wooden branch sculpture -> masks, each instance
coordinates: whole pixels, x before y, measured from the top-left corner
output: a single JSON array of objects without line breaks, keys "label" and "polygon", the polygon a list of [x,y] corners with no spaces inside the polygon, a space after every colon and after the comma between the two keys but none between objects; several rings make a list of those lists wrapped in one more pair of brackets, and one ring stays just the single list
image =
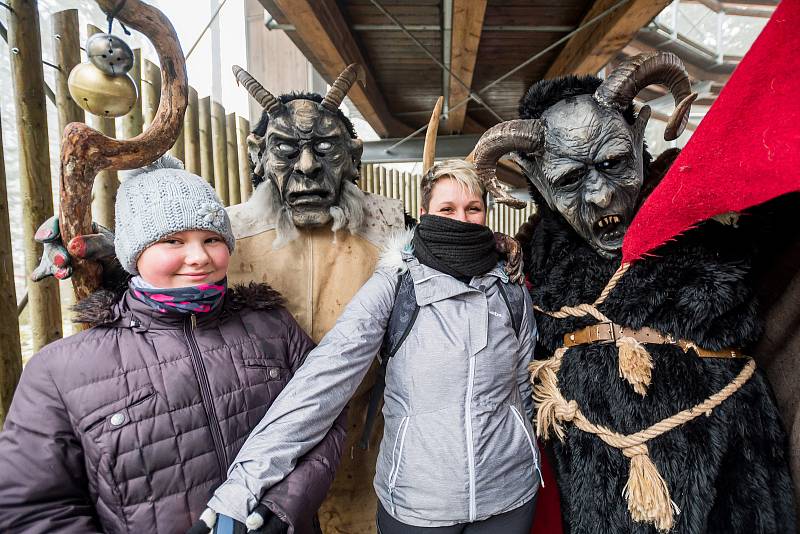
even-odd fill
[{"label": "wooden branch sculpture", "polygon": [[[66,245],[73,237],[92,233],[91,221],[91,195],[93,182],[99,171],[131,169],[144,166],[156,160],[174,144],[182,124],[187,103],[188,87],[184,56],[172,24],[159,10],[138,0],[122,0],[122,7],[115,18],[148,37],[158,52],[162,78],[160,104],[152,124],[141,134],[129,140],[117,140],[106,136],[82,123],[69,123],[63,133],[60,163],[60,225],[63,241]],[[73,258],[73,286],[78,299],[86,297],[101,285],[101,267],[97,263]],[[113,12],[120,4],[120,0],[96,0],[105,13]]]}]

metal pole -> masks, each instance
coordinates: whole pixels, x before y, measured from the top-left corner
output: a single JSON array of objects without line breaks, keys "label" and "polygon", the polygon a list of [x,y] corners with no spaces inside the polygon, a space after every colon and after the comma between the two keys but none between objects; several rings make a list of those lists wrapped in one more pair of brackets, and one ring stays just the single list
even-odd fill
[{"label": "metal pole", "polygon": [[222,1],[198,37],[185,55],[185,59],[188,60],[191,55],[203,37],[218,15],[220,11],[227,1],[228,0],[222,0]]},{"label": "metal pole", "polygon": [[[23,201],[23,235],[25,250],[25,273],[32,273],[37,266],[42,253],[42,246],[34,240],[34,234],[39,225],[54,214],[47,128],[46,103],[45,98],[39,21],[36,1],[24,0],[11,0],[9,19],[9,46],[18,52],[10,54],[11,69],[17,115],[17,130],[19,142],[20,187]],[[29,308],[33,347],[36,352],[50,342],[63,336],[58,282],[52,277],[40,282],[29,284]]]},{"label": "metal pole", "polygon": [[[98,173],[94,181],[92,189],[92,215],[94,221],[112,230],[114,229],[114,210],[116,195],[119,184],[117,172],[104,170]],[[100,132],[112,138],[116,138],[116,127],[114,118],[100,117],[91,115],[91,125]],[[87,27],[87,35],[91,36],[97,33],[103,33],[102,29],[90,24]]]},{"label": "metal pole", "polygon": [[227,176],[230,205],[235,205],[241,203],[238,154],[236,123],[236,117],[235,113],[230,113],[225,116],[226,147],[227,163]]},{"label": "metal pole", "polygon": [[201,176],[207,180],[210,184],[214,185],[214,167],[212,147],[211,112],[211,101],[209,96],[199,100],[198,111],[199,120],[200,148]]},{"label": "metal pole", "polygon": [[137,93],[139,96],[136,103],[129,113],[121,118],[122,138],[129,139],[135,137],[143,131],[144,118],[143,120],[142,97],[142,60],[141,49],[133,49],[134,59],[134,64],[129,74],[134,81],[137,88]]},{"label": "metal pole", "polygon": [[2,129],[0,124],[0,317],[4,317],[0,324],[0,429],[3,424],[22,370],[22,358],[13,264],[13,252],[10,231],[10,223],[9,208],[3,152]]},{"label": "metal pole", "polygon": [[225,125],[225,111],[222,105],[217,102],[211,102],[211,126],[213,153],[214,183],[215,189],[224,206],[230,205],[227,172],[227,159]]},{"label": "metal pole", "polygon": [[185,166],[188,171],[198,175],[202,175],[201,165],[200,144],[200,130],[198,112],[198,96],[197,91],[193,88],[189,86],[188,97],[188,104],[184,119]]},{"label": "metal pole", "polygon": [[249,121],[242,117],[238,117],[237,122],[237,145],[239,173],[239,184],[241,200],[243,203],[249,199],[252,192],[252,185],[250,165],[247,143],[247,138],[250,132],[250,128]]}]

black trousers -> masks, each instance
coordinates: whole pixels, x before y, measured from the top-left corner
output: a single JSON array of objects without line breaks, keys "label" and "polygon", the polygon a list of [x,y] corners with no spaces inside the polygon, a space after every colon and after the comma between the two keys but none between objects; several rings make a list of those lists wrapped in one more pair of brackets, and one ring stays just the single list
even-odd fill
[{"label": "black trousers", "polygon": [[378,534],[499,534],[529,534],[532,526],[536,503],[536,495],[529,502],[517,508],[481,521],[451,525],[442,527],[420,527],[408,525],[395,519],[378,502],[377,519]]}]

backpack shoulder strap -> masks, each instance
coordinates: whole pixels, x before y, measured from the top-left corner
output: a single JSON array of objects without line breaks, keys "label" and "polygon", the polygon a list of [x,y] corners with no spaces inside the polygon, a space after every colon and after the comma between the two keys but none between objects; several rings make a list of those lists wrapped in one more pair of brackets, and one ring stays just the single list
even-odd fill
[{"label": "backpack shoulder strap", "polygon": [[416,298],[413,279],[409,271],[406,271],[399,276],[399,280],[396,290],[394,303],[387,327],[381,351],[381,361],[394,356],[408,335],[416,319],[419,309]]},{"label": "backpack shoulder strap", "polygon": [[509,311],[512,320],[512,324],[514,331],[518,338],[520,334],[522,320],[524,315],[524,296],[522,293],[524,286],[507,282],[498,281],[498,284],[500,293]]},{"label": "backpack shoulder strap", "polygon": [[380,365],[376,381],[371,390],[365,424],[359,444],[359,448],[366,451],[380,402],[383,398],[385,386],[385,377],[389,359],[395,355],[411,330],[418,314],[419,308],[416,301],[413,279],[409,271],[400,274],[396,288],[394,302],[379,355]]}]

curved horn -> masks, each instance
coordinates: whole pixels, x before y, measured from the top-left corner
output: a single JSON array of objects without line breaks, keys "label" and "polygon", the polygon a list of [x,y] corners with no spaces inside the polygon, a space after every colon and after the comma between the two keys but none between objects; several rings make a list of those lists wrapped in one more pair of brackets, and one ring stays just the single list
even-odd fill
[{"label": "curved horn", "polygon": [[667,124],[664,135],[665,140],[675,140],[683,131],[688,121],[689,111],[692,103],[698,96],[692,91],[688,75],[680,58],[670,52],[654,52],[634,56],[614,70],[594,93],[595,100],[603,106],[614,108],[621,112],[625,110],[640,91],[651,84],[660,84],[668,87],[673,96],[676,106]]},{"label": "curved horn", "polygon": [[444,99],[441,95],[437,101],[433,110],[431,116],[426,133],[423,154],[423,175],[434,165],[436,144],[439,124]]},{"label": "curved horn", "polygon": [[502,203],[518,209],[524,208],[527,204],[523,201],[515,198],[509,194],[497,179],[496,174],[497,161],[504,155],[515,150],[530,152],[537,150],[543,139],[543,126],[539,119],[519,119],[500,123],[486,131],[479,140],[473,152],[474,156],[474,162],[478,176],[498,203]]},{"label": "curved horn", "polygon": [[237,65],[233,65],[232,68],[233,73],[237,80],[237,84],[241,84],[256,101],[271,115],[280,109],[283,105],[280,100],[275,97],[268,91],[251,75],[244,69]]},{"label": "curved horn", "polygon": [[322,103],[321,106],[333,112],[337,110],[354,83],[358,80],[365,84],[366,79],[366,74],[364,68],[356,62],[347,66],[338,77],[331,86]]}]

